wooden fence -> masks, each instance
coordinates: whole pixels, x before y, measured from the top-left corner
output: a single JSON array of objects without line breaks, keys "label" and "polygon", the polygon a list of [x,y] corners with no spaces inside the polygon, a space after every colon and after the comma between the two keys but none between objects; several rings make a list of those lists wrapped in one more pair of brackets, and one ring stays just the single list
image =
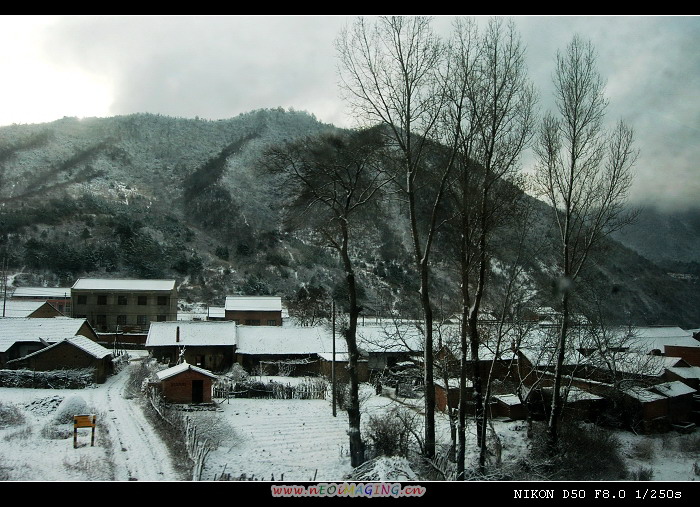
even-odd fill
[{"label": "wooden fence", "polygon": [[196,425],[191,418],[174,409],[170,408],[164,401],[159,393],[156,389],[149,389],[149,401],[156,412],[168,423],[182,434],[184,438],[188,454],[193,463],[193,472],[192,481],[200,481],[205,463],[207,457],[212,448],[208,440],[203,440],[199,437]]},{"label": "wooden fence", "polygon": [[301,383],[297,385],[285,384],[274,382],[265,383],[261,382],[231,383],[222,383],[215,384],[213,391],[214,398],[224,399],[235,398],[254,398],[277,399],[325,399],[328,386],[325,382],[319,382]]}]

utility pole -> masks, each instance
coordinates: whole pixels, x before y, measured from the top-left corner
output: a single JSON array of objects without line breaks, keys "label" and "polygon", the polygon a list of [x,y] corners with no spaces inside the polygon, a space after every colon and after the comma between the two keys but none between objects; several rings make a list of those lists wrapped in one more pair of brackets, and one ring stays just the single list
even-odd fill
[{"label": "utility pole", "polygon": [[3,262],[2,266],[3,268],[2,272],[3,276],[3,310],[2,317],[5,317],[6,312],[7,290],[7,258],[3,256]]},{"label": "utility pole", "polygon": [[332,303],[332,363],[331,370],[332,392],[332,412],[335,418],[337,414],[336,409],[336,389],[335,366],[336,352],[335,341],[335,302],[333,298]]}]

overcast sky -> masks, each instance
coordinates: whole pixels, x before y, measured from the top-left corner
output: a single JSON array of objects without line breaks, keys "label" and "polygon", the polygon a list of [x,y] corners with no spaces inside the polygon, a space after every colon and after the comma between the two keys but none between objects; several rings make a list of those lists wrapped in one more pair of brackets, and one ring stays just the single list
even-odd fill
[{"label": "overcast sky", "polygon": [[[0,125],[49,122],[65,116],[100,117],[145,112],[188,118],[225,119],[259,108],[281,107],[309,111],[322,121],[344,127],[354,126],[338,92],[334,40],[353,16],[4,16],[0,16]],[[635,129],[639,154],[633,197],[638,202],[659,201],[677,206],[697,206],[700,193],[700,17],[631,16],[613,17],[514,17],[527,48],[530,73],[541,95],[540,106],[545,111],[551,104],[551,76],[556,51],[565,47],[575,32],[591,40],[599,53],[599,69],[606,81],[610,123],[622,118]],[[433,21],[437,30],[445,33],[450,29],[451,17],[439,16]]]}]

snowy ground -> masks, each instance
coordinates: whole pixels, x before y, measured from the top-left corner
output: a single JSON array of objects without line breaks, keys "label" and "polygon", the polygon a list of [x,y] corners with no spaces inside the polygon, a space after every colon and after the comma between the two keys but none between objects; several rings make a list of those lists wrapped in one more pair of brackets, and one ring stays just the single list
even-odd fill
[{"label": "snowy ground", "polygon": [[[139,400],[128,395],[125,387],[129,372],[125,370],[97,387],[79,390],[0,388],[0,402],[3,407],[14,406],[22,421],[0,427],[0,480],[21,481],[190,481],[174,466],[168,451],[144,415]],[[240,399],[218,400],[218,410],[192,412],[201,431],[216,447],[208,456],[202,479],[208,481],[224,476],[269,481],[341,481],[352,471],[348,454],[347,415],[340,409],[334,418],[330,400],[269,400]],[[624,444],[630,470],[653,469],[653,481],[700,481],[692,465],[700,463],[700,455],[683,447],[684,437],[699,439],[697,429],[693,435],[683,436],[675,433],[646,437],[624,432],[618,434]],[[361,396],[364,425],[374,415],[381,415],[395,407],[412,408],[415,415],[421,411],[421,400],[395,397],[393,391],[386,389],[378,396],[370,385],[364,385]],[[55,423],[55,416],[76,397],[83,401],[87,412],[97,414],[96,445],[90,446],[90,429],[79,429],[78,448],[73,448],[73,423]],[[509,460],[525,450],[525,430],[522,422],[495,421],[494,426],[503,445],[503,461]],[[441,443],[446,443],[449,436],[449,426],[444,414],[437,412],[437,434]]]}]

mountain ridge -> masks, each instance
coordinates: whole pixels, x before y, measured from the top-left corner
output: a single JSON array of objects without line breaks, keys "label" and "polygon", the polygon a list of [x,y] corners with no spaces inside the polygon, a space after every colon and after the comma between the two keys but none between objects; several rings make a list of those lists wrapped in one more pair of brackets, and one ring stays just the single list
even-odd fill
[{"label": "mountain ridge", "polygon": [[[132,115],[84,119],[66,118],[45,124],[0,126],[0,232],[2,251],[10,265],[27,271],[20,283],[66,284],[80,276],[176,277],[187,299],[218,305],[231,293],[279,293],[292,299],[301,288],[323,286],[332,292],[342,285],[342,272],[333,253],[312,244],[303,236],[282,230],[278,182],[259,168],[259,156],[267,146],[337,127],[319,122],[311,114],[279,108],[253,111],[228,120],[194,120],[141,113]],[[700,327],[697,279],[670,276],[669,272],[684,265],[670,266],[665,260],[684,261],[692,257],[670,259],[648,252],[634,230],[610,242],[607,257],[597,261],[590,277],[613,296],[622,314],[644,324],[674,324],[694,328]],[[358,253],[358,264],[368,301],[400,297],[412,275],[409,257],[400,249],[402,232],[395,221],[383,225],[379,242]],[[551,255],[543,257],[533,251],[528,261],[532,278],[544,295],[550,282],[545,267],[555,261]],[[447,270],[442,277],[446,295],[454,290]],[[690,253],[700,234],[688,243]],[[539,213],[546,212],[542,202]]]}]

